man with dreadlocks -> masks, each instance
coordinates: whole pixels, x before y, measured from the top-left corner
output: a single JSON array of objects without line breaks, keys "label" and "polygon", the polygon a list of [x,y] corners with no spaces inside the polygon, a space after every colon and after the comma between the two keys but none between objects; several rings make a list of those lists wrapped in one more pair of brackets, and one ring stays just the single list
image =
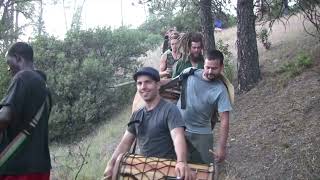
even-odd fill
[{"label": "man with dreadlocks", "polygon": [[201,34],[200,33],[190,32],[192,33],[187,33],[182,36],[180,41],[180,45],[179,49],[183,49],[182,50],[184,54],[183,58],[177,64],[175,69],[173,73],[173,77],[180,75],[183,70],[189,67],[194,67],[199,69],[203,69],[204,67],[204,58],[202,54],[203,46],[203,38]]}]

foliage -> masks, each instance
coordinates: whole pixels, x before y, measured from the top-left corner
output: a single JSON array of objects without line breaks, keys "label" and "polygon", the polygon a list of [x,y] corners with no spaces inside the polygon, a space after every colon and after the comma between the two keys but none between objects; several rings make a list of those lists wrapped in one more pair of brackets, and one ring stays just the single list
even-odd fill
[{"label": "foliage", "polygon": [[[140,26],[139,29],[146,30],[152,33],[159,34],[164,34],[169,28],[176,27],[178,31],[185,32],[195,31],[196,32],[201,31],[200,19],[199,12],[199,3],[194,1],[195,2],[181,0],[167,1],[155,0],[146,2],[149,8],[150,15],[147,19],[147,21]],[[231,3],[227,0],[221,1],[212,1],[213,18],[217,18],[221,19],[224,23],[224,28],[232,26],[236,24],[236,19],[230,14],[226,8],[227,4]]]},{"label": "foliage", "polygon": [[[303,12],[304,18],[303,25],[305,30],[308,34],[313,36],[317,38],[320,42],[320,10],[319,12],[320,5],[320,1],[316,0],[298,0],[297,5],[302,12]],[[305,25],[305,22],[310,22],[315,28],[316,31],[314,32],[308,31]]]},{"label": "foliage", "polygon": [[[319,16],[320,16],[319,12],[320,2],[319,0],[294,0],[296,1],[290,0],[265,0],[258,3],[257,12],[258,21],[260,21],[264,24],[265,23],[269,23],[270,30],[271,29],[275,21],[280,21],[285,26],[288,21],[288,19],[294,15],[298,12],[302,12],[304,20],[303,23],[304,28],[307,33],[319,39],[320,41],[320,20]],[[306,22],[310,22],[315,29],[315,32],[309,31],[306,27]],[[293,2],[295,3],[291,6],[288,5],[288,2]],[[283,21],[286,20],[287,22]]]},{"label": "foliage", "polygon": [[186,32],[192,32],[192,31],[196,32],[201,31],[200,20],[200,19],[197,14],[197,9],[190,9],[190,10],[182,12],[177,13],[177,15],[173,18],[172,19],[171,27],[176,26],[179,31]]},{"label": "foliage", "polygon": [[224,57],[224,73],[226,77],[231,81],[229,82],[233,82],[234,78],[234,77],[235,71],[234,73],[235,68],[233,63],[232,62],[232,54],[229,50],[229,46],[228,44],[224,44],[222,40],[220,38],[217,43],[217,49],[221,51],[223,53]]},{"label": "foliage", "polygon": [[[162,38],[160,34],[149,34],[146,39],[145,40],[145,46],[149,48],[147,49],[151,49],[149,50],[157,48],[162,40]],[[149,33],[145,32],[146,33],[148,34]]]},{"label": "foliage", "polygon": [[271,41],[270,43],[269,38],[271,31],[269,31],[265,28],[263,28],[260,30],[261,31],[257,33],[257,37],[259,40],[263,45],[265,49],[269,50],[271,46]]},{"label": "foliage", "polygon": [[0,60],[0,97],[3,97],[7,89],[9,81],[9,74],[7,70],[7,66],[3,57],[5,56],[3,55],[1,55]]},{"label": "foliage", "polygon": [[131,106],[126,106],[128,107],[123,107],[121,114],[117,114],[109,123],[105,123],[97,128],[96,126],[95,132],[91,135],[86,137],[80,142],[69,144],[67,145],[58,143],[54,143],[50,148],[51,152],[53,170],[51,175],[53,179],[74,179],[79,171],[78,179],[101,179],[105,168],[107,163],[113,152],[115,147],[119,142],[122,135],[126,128],[126,124],[131,116]]},{"label": "foliage", "polygon": [[231,26],[236,26],[237,24],[237,18],[231,14],[226,14],[227,18],[226,16],[225,23],[223,25],[224,28],[233,27]]},{"label": "foliage", "polygon": [[[0,53],[4,53],[6,52],[9,45],[16,41],[23,32],[24,28],[31,25],[34,21],[35,11],[35,5],[37,2],[37,0],[23,0],[19,1],[11,0],[5,0],[0,2]],[[19,16],[24,18],[23,24],[22,22],[17,19]]]},{"label": "foliage", "polygon": [[131,81],[132,75],[140,65],[136,60],[148,50],[153,45],[151,41],[154,37],[139,31],[123,27],[112,31],[110,28],[102,28],[83,30],[69,31],[63,41],[58,40],[53,37],[43,36],[37,37],[33,43],[37,67],[45,71],[48,76],[49,84],[53,94],[54,103],[50,120],[50,132],[51,138],[56,140],[67,136],[69,140],[73,140],[73,137],[85,134],[93,130],[93,125],[107,120],[114,114],[120,111],[123,105],[130,103],[135,91],[133,85],[130,85],[119,88],[110,88],[114,85],[126,81]]},{"label": "foliage", "polygon": [[298,75],[303,72],[304,69],[309,68],[312,66],[313,62],[310,56],[304,53],[300,53],[299,55],[298,53],[297,59],[292,62],[287,63],[280,67],[280,68],[279,72],[287,75],[292,78]]}]

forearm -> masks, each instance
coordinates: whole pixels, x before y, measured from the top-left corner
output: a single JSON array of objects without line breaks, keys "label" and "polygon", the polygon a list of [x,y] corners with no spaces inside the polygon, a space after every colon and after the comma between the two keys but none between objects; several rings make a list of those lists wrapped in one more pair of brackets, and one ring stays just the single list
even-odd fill
[{"label": "forearm", "polygon": [[112,155],[112,156],[109,161],[108,164],[108,165],[112,165],[112,167],[115,163],[119,155],[122,153],[128,152],[130,148],[129,146],[123,144],[121,145],[119,144],[116,149]]},{"label": "forearm", "polygon": [[182,129],[182,133],[177,133],[174,138],[173,141],[174,141],[174,145],[177,158],[177,162],[187,162],[187,146],[183,130]]},{"label": "forearm", "polygon": [[128,132],[126,132],[123,138],[117,147],[112,155],[112,156],[108,162],[108,166],[109,165],[113,166],[115,163],[118,157],[121,153],[124,153],[129,151],[132,144],[134,140],[134,137],[128,137]]},{"label": "forearm", "polygon": [[225,149],[227,142],[229,130],[229,114],[224,114],[226,115],[222,115],[220,127],[219,134],[218,148],[223,149]]}]

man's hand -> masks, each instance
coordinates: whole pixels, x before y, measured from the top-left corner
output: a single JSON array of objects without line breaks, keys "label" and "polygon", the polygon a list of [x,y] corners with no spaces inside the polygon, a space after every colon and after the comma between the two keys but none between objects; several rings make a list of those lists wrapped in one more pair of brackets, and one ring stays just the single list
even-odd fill
[{"label": "man's hand", "polygon": [[111,180],[112,179],[113,165],[112,166],[109,162],[104,172],[104,178],[102,179],[107,180]]},{"label": "man's hand", "polygon": [[224,161],[226,156],[226,148],[224,147],[220,148],[218,148],[215,159],[217,160],[215,161],[219,163]]},{"label": "man's hand", "polygon": [[180,161],[176,163],[175,170],[177,178],[178,179],[191,180],[195,179],[195,177],[192,173],[186,162]]},{"label": "man's hand", "polygon": [[213,154],[214,162],[215,162],[219,163],[224,161],[226,156],[226,149],[224,148],[217,148],[219,149],[215,152],[211,151],[213,150],[208,150]]},{"label": "man's hand", "polygon": [[182,71],[180,75],[183,75],[191,73],[195,70],[197,69],[193,67],[189,67],[187,68],[186,68]]}]

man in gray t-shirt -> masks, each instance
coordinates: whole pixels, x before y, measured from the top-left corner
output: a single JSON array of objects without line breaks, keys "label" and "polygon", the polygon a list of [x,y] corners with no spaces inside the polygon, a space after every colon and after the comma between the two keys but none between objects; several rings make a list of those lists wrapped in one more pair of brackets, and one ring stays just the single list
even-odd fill
[{"label": "man in gray t-shirt", "polygon": [[160,79],[159,72],[153,68],[149,67],[144,67],[137,72],[134,76],[136,83],[138,92],[144,101],[146,106],[134,112],[127,129],[121,141],[109,161],[104,174],[105,179],[111,179],[113,170],[117,158],[122,153],[128,152],[136,137],[137,139],[139,148],[142,155],[149,157],[156,157],[173,159],[177,159],[175,170],[177,177],[181,177],[186,180],[191,179],[190,170],[187,165],[187,147],[184,135],[185,126],[178,108],[174,105],[161,99],[159,94],[160,84]]},{"label": "man in gray t-shirt", "polygon": [[217,152],[215,154],[215,159],[219,162],[224,160],[226,151],[226,143],[228,135],[229,125],[229,113],[232,109],[227,89],[219,77],[223,69],[223,54],[217,50],[208,51],[207,57],[205,61],[203,70],[196,70],[193,75],[189,76],[187,80],[187,85],[185,90],[186,94],[185,100],[186,100],[186,109],[181,109],[181,98],[178,102],[178,106],[186,125],[186,135],[188,146],[189,155],[188,157],[191,162],[198,163],[211,163],[214,159],[209,150],[213,148],[213,135],[211,127],[211,118],[215,109],[217,109],[221,117],[221,122]]},{"label": "man in gray t-shirt", "polygon": [[149,157],[157,157],[171,159],[176,159],[176,155],[174,149],[174,144],[170,132],[172,130],[175,128],[183,128],[184,130],[185,125],[178,108],[173,104],[161,99],[157,106],[153,109],[149,111],[144,107],[134,112],[130,120],[130,122],[127,130],[131,133],[137,137],[138,142],[138,146],[142,155]]}]

